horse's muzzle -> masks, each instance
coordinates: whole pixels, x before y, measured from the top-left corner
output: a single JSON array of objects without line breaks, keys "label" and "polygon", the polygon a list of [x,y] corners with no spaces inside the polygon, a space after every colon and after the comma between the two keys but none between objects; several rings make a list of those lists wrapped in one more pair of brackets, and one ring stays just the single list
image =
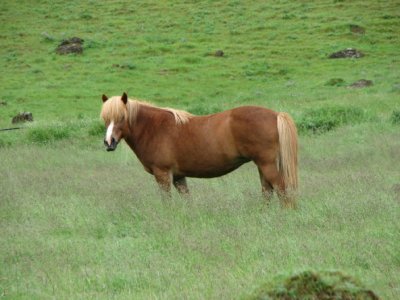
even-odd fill
[{"label": "horse's muzzle", "polygon": [[104,141],[104,145],[106,146],[106,150],[109,151],[114,151],[116,148],[118,144],[118,143],[113,137],[111,140],[111,144],[107,144],[109,143],[105,140]]}]

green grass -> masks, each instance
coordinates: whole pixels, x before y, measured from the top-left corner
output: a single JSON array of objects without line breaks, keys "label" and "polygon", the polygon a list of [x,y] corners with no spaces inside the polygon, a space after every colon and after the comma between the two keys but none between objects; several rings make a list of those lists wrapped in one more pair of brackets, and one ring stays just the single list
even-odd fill
[{"label": "green grass", "polygon": [[[1,82],[0,100],[8,103],[0,108],[0,127],[7,127],[13,115],[24,110],[33,112],[36,121],[67,121],[80,115],[90,118],[97,118],[101,94],[115,95],[127,91],[129,95],[146,99],[161,105],[168,105],[188,109],[197,104],[212,103],[222,109],[242,104],[258,104],[295,113],[301,107],[313,108],[323,106],[327,103],[349,104],[361,107],[372,106],[386,116],[392,107],[398,105],[399,63],[398,48],[400,39],[396,33],[400,23],[397,1],[381,3],[360,1],[345,4],[332,1],[320,1],[313,3],[294,3],[290,1],[264,3],[212,2],[181,3],[140,1],[111,3],[107,2],[68,2],[41,1],[32,7],[29,1],[2,1],[0,17],[2,24],[2,46],[0,50]],[[85,40],[83,55],[57,55],[54,51],[61,39],[78,35]],[[363,78],[373,80],[376,85],[364,90],[353,90],[324,84],[333,78],[340,78],[349,83]],[[351,46],[361,50],[367,55],[360,59],[327,59],[328,54]],[[366,28],[366,34],[360,35],[350,32],[350,24],[359,24]],[[226,55],[218,58],[209,54],[221,48]]]},{"label": "green grass", "polygon": [[[307,270],[324,271],[336,270],[353,277],[384,299],[397,299],[400,291],[399,181],[400,41],[400,6],[398,2],[318,0],[311,3],[290,1],[116,1],[5,1],[0,1],[0,84],[0,129],[14,127],[11,118],[21,111],[31,111],[35,121],[19,130],[0,132],[0,298],[9,299],[222,299],[245,298],[265,284]],[[161,202],[154,179],[144,171],[131,151],[123,144],[112,154],[104,152],[102,143],[104,126],[98,118],[102,95],[118,95],[125,91],[128,95],[150,101],[157,105],[185,109],[196,114],[208,114],[241,105],[260,105],[292,114],[300,130],[300,209],[295,211],[281,210],[276,198],[268,208],[260,197],[260,185],[255,167],[250,164],[225,177],[209,180],[190,179],[191,199],[181,199],[177,194],[167,203]],[[77,36],[85,40],[83,55],[56,55],[55,50],[62,39]],[[358,59],[328,59],[329,54],[350,47],[363,51],[365,57]],[[348,85],[360,79],[372,80],[374,85],[363,89],[348,89]],[[354,25],[364,27],[365,33],[352,33]],[[224,56],[214,57],[215,50],[223,50]]]},{"label": "green grass", "polygon": [[[339,270],[358,279],[367,287],[385,299],[395,299],[398,292],[400,266],[399,253],[399,196],[393,188],[398,183],[399,133],[394,126],[373,124],[348,127],[323,135],[303,138],[301,142],[301,183],[300,207],[298,211],[282,210],[275,198],[270,208],[266,206],[261,197],[258,177],[255,166],[250,164],[225,177],[209,180],[189,180],[192,197],[184,200],[175,194],[172,200],[165,203],[161,201],[154,180],[144,171],[127,146],[122,143],[116,153],[106,153],[97,139],[83,145],[78,141],[58,142],[50,146],[36,145],[2,149],[1,190],[0,228],[2,267],[0,273],[2,292],[6,299],[89,298],[188,298],[192,299],[244,297],[264,283],[272,280],[277,276],[310,269],[319,270]],[[349,129],[353,135],[346,135]]]}]

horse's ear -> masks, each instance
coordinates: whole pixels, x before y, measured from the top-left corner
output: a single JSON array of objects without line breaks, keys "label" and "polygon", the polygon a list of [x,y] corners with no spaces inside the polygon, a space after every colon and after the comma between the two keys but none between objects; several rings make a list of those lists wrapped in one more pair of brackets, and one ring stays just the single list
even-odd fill
[{"label": "horse's ear", "polygon": [[126,93],[124,92],[121,98],[121,99],[124,103],[125,105],[127,103],[128,97]]},{"label": "horse's ear", "polygon": [[103,103],[107,101],[108,99],[108,97],[104,94],[103,93],[102,98]]}]

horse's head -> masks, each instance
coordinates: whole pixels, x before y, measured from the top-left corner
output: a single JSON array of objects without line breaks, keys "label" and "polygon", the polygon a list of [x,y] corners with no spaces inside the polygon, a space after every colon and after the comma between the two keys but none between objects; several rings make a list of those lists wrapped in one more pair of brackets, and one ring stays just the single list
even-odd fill
[{"label": "horse's head", "polygon": [[125,137],[128,129],[128,112],[127,107],[128,97],[126,93],[121,96],[116,96],[109,98],[104,95],[102,96],[103,104],[101,115],[105,123],[107,129],[106,134],[104,141],[105,146],[107,151],[111,151],[115,150],[120,140]]}]

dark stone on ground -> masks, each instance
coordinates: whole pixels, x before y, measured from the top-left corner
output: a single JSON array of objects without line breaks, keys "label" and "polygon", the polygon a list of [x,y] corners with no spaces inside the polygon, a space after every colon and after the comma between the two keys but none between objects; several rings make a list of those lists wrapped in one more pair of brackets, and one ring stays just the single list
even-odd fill
[{"label": "dark stone on ground", "polygon": [[371,86],[373,85],[373,81],[372,80],[368,80],[363,79],[359,80],[353,83],[348,87],[351,88],[362,88],[366,87]]},{"label": "dark stone on ground", "polygon": [[32,113],[28,112],[22,112],[12,118],[12,122],[13,124],[18,123],[26,122],[27,121],[31,122],[33,121],[33,117]]},{"label": "dark stone on ground", "polygon": [[214,54],[215,57],[223,57],[224,56],[224,52],[221,50],[217,50]]},{"label": "dark stone on ground", "polygon": [[76,37],[72,37],[74,38],[67,39],[62,41],[58,47],[57,46],[56,52],[61,55],[73,53],[80,54],[83,52],[83,46],[82,46],[84,41],[83,39]]},{"label": "dark stone on ground", "polygon": [[338,58],[360,58],[364,56],[364,54],[356,49],[352,48],[348,48],[331,54],[330,56],[329,54],[329,58],[335,59]]}]

